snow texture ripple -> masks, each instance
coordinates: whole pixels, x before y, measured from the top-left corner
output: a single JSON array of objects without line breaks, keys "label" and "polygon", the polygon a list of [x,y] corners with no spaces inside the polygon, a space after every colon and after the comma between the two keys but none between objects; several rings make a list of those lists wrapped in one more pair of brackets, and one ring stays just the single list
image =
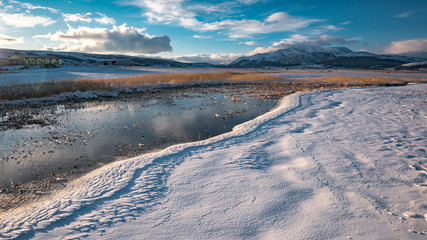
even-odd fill
[{"label": "snow texture ripple", "polygon": [[66,189],[57,193],[48,200],[14,210],[0,215],[0,238],[65,239],[87,238],[94,239],[333,239],[426,239],[427,227],[427,84],[418,84],[403,87],[383,88],[345,89],[295,94],[284,98],[274,110],[253,120],[238,126],[231,132],[203,141],[176,145],[161,151],[107,165],[70,184]]}]

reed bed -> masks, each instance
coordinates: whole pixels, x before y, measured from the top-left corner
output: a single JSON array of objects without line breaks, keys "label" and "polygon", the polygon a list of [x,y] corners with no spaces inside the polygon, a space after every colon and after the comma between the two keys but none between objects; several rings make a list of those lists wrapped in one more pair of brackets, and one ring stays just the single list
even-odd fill
[{"label": "reed bed", "polygon": [[[12,100],[33,98],[52,97],[64,93],[95,91],[113,91],[119,89],[133,88],[138,87],[175,86],[197,84],[236,83],[271,82],[279,82],[285,80],[290,80],[278,76],[272,75],[267,72],[237,72],[227,71],[216,73],[192,73],[170,74],[162,74],[142,75],[133,77],[106,79],[88,79],[84,78],[75,80],[51,81],[35,83],[18,84],[5,86],[0,86],[0,101],[5,100]],[[293,79],[292,81],[298,83],[313,83],[320,82],[329,84],[352,85],[387,85],[388,83],[419,82],[427,81],[427,79],[395,78],[385,77],[357,77],[335,76],[305,79]]]},{"label": "reed bed", "polygon": [[18,84],[5,86],[0,86],[0,100],[13,100],[31,98],[51,97],[63,93],[94,91],[113,91],[117,89],[133,87],[156,86],[170,86],[194,84],[203,84],[219,82],[254,82],[280,80],[280,77],[258,73],[223,72],[218,73],[194,73],[172,74],[164,74],[142,75],[133,77],[106,79],[89,79],[83,78],[75,80],[50,81],[35,83]]}]

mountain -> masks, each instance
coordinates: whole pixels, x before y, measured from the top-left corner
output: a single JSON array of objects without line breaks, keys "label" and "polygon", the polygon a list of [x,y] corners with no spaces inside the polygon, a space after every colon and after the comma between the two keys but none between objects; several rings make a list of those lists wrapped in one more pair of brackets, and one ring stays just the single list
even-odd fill
[{"label": "mountain", "polygon": [[326,48],[322,47],[302,44],[296,44],[284,49],[280,49],[272,52],[256,54],[251,56],[241,57],[232,62],[229,66],[232,67],[312,67],[335,68],[369,68],[374,69],[389,68],[412,62],[420,61],[420,58],[409,57],[394,55],[380,55],[367,52],[356,52],[344,47],[330,47]]},{"label": "mountain", "polygon": [[36,50],[22,50],[4,49],[0,49],[0,59],[8,59],[11,55],[16,54],[30,55],[49,56],[54,56],[59,57],[62,61],[64,65],[73,66],[81,66],[102,65],[104,61],[115,61],[118,65],[133,66],[144,66],[167,67],[215,67],[217,66],[212,64],[206,63],[185,63],[167,59],[155,58],[150,58],[134,56],[119,55],[113,54],[109,55],[103,54],[94,54],[71,52],[38,51]]}]

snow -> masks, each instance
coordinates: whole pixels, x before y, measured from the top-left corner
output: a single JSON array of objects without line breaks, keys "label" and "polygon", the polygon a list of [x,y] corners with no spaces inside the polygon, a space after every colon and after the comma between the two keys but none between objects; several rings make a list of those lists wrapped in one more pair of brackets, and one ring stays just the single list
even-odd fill
[{"label": "snow", "polygon": [[425,239],[427,232],[427,138],[427,84],[416,84],[402,87],[346,89],[293,94],[284,98],[276,108],[264,115],[235,127],[233,131],[204,141],[176,145],[161,151],[109,164],[71,183],[64,189],[44,201],[10,211],[0,215],[0,238],[66,239],[80,238],[97,239]]},{"label": "snow", "polygon": [[426,78],[426,74],[422,73],[402,72],[395,72],[377,71],[355,70],[334,70],[330,71],[326,70],[322,71],[298,70],[294,69],[293,70],[277,72],[278,73],[271,73],[272,75],[276,75],[283,78],[288,79],[312,78],[312,79],[324,77],[360,77],[373,78],[378,77],[404,79],[412,78],[413,79],[422,79]]}]

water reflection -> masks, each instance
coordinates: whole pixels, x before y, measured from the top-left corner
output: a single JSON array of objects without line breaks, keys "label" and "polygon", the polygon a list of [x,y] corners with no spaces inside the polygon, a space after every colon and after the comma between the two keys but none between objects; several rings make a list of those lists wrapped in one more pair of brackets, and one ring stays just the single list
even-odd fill
[{"label": "water reflection", "polygon": [[[130,157],[178,143],[205,139],[229,131],[236,125],[254,118],[270,109],[276,104],[276,100],[269,99],[265,100],[252,99],[248,94],[243,94],[236,102],[232,96],[236,91],[204,91],[198,92],[177,92],[170,94],[159,94],[148,97],[144,95],[129,97],[113,100],[94,101],[70,104],[29,107],[4,110],[0,117],[0,187],[2,188],[68,173],[82,173],[121,157]],[[22,124],[13,125],[9,119],[15,119]],[[237,93],[245,92],[240,89]]]}]

